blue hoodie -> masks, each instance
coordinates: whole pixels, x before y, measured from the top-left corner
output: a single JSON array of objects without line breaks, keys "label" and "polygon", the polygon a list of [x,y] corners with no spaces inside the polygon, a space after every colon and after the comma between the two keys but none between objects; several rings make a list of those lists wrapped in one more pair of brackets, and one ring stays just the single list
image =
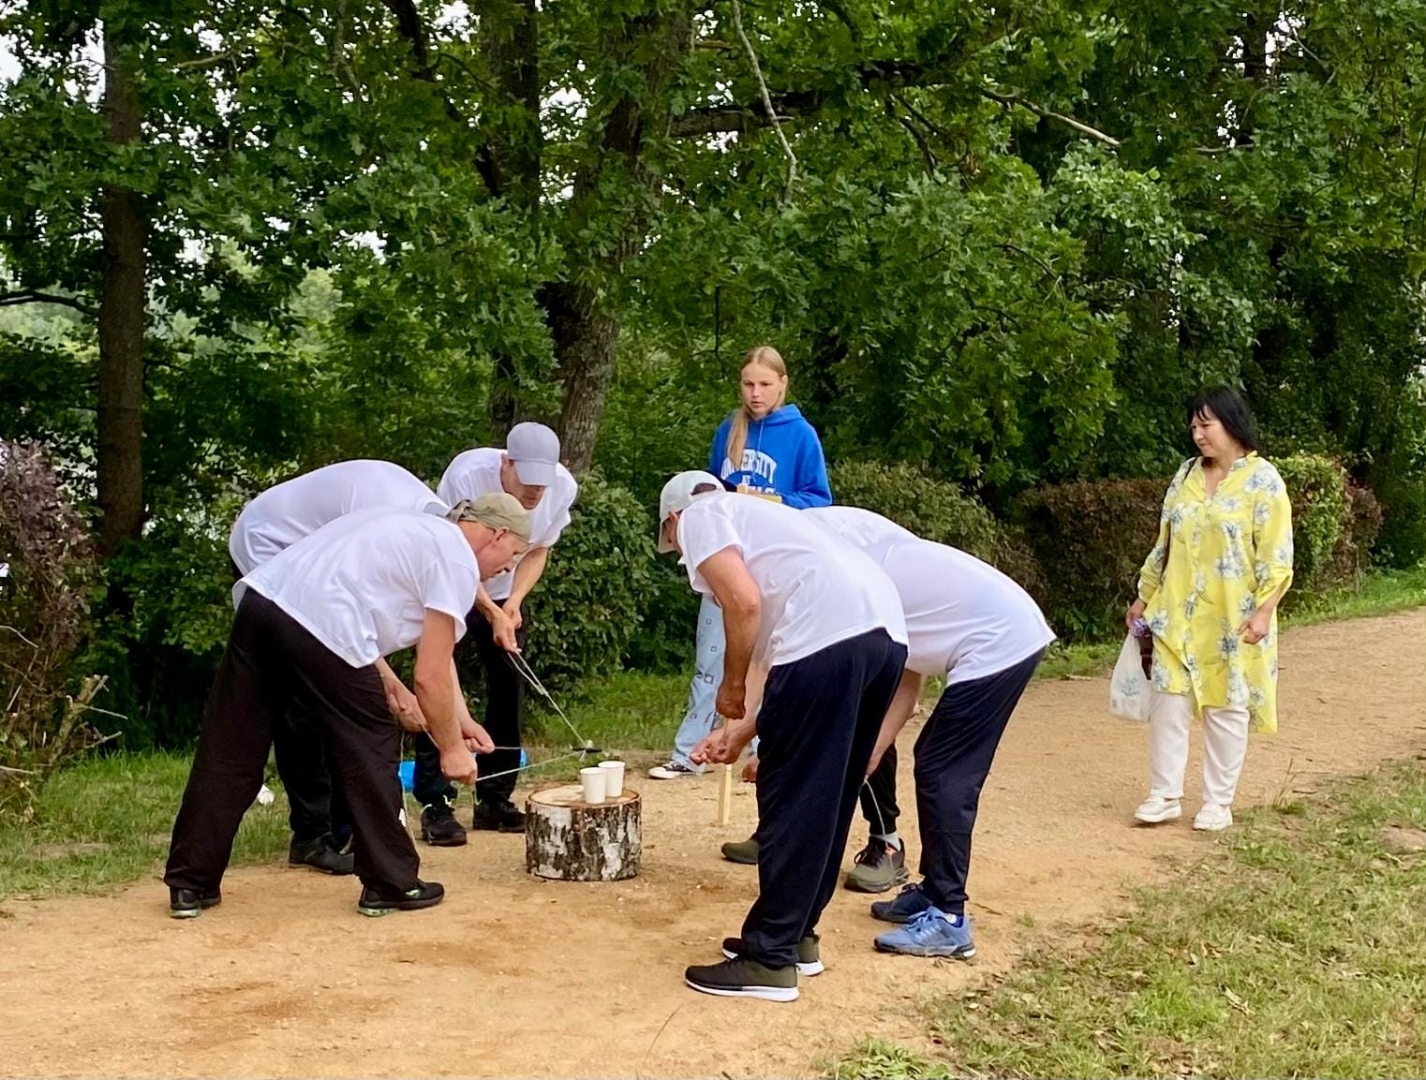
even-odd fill
[{"label": "blue hoodie", "polygon": [[794,404],[778,408],[762,420],[750,422],[742,463],[736,469],[726,456],[732,418],[726,418],[716,432],[710,454],[709,471],[720,477],[730,490],[744,483],[755,491],[776,492],[786,505],[799,509],[831,505],[832,499],[823,452],[816,432]]}]

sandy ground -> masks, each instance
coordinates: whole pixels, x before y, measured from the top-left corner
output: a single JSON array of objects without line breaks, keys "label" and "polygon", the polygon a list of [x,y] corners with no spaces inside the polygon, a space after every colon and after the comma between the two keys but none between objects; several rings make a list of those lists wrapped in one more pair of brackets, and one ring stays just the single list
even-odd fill
[{"label": "sandy ground", "polygon": [[[1078,924],[1122,903],[1126,886],[1152,878],[1215,842],[1188,827],[1197,803],[1196,745],[1184,820],[1158,829],[1133,828],[1129,814],[1143,793],[1146,748],[1144,730],[1106,714],[1107,682],[1096,679],[1037,683],[1012,722],[983,797],[971,889],[980,957],[969,964],[877,956],[866,898],[841,891],[823,920],[825,975],[803,982],[801,1000],[788,1005],[709,998],[682,986],[683,966],[715,959],[722,935],[736,933],[755,890],[755,872],[719,860],[718,842],[747,835],[756,818],[751,786],[738,785],[731,828],[715,827],[715,781],[660,782],[630,777],[644,797],[644,870],[634,881],[614,884],[548,883],[525,875],[523,837],[475,834],[466,849],[423,851],[423,875],[447,884],[447,902],[432,911],[367,920],[354,913],[355,883],[282,867],[241,869],[227,876],[222,906],[189,923],[165,918],[166,893],[156,876],[111,897],[6,903],[0,925],[0,1074],[175,1076],[806,1076],[865,1034],[916,1040],[921,1033],[919,1002],[1013,963],[1029,916],[1038,927]],[[1281,732],[1251,744],[1239,804],[1270,801],[1426,746],[1426,609],[1408,614],[1290,631],[1282,643]],[[902,766],[903,808],[912,807],[909,753]],[[904,815],[902,830],[917,851],[913,814]],[[847,858],[866,836],[859,822]]]}]

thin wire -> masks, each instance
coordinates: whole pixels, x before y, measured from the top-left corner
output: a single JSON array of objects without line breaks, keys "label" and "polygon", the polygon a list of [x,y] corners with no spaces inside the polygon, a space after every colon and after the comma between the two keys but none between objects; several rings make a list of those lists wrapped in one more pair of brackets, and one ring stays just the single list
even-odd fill
[{"label": "thin wire", "polygon": [[547,701],[574,735],[581,745],[588,745],[590,741],[585,739],[568,718],[549,692],[543,685],[520,654],[507,652],[507,656],[515,668],[529,683],[536,692]]},{"label": "thin wire", "polygon": [[477,782],[515,774],[554,763],[570,757],[584,757],[586,752],[582,750],[577,750],[552,758],[511,769],[489,774],[478,774]]}]

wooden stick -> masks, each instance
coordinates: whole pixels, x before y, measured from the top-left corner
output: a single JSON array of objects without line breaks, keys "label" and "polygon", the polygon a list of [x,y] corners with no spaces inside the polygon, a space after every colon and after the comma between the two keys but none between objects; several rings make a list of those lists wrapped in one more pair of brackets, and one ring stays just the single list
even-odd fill
[{"label": "wooden stick", "polygon": [[730,764],[720,765],[717,824],[724,827],[730,823],[731,811],[731,802],[733,786],[733,766]]}]

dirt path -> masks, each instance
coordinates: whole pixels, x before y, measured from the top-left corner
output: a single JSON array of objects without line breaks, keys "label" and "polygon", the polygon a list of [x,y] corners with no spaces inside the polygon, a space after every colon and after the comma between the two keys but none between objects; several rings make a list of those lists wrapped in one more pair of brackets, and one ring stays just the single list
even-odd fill
[{"label": "dirt path", "polygon": [[[715,783],[633,781],[645,798],[645,873],[633,882],[603,885],[542,883],[524,875],[522,837],[474,834],[467,849],[423,851],[425,876],[445,882],[450,897],[435,911],[368,921],[354,914],[354,884],[281,868],[243,869],[227,877],[222,907],[188,924],[164,918],[165,890],[153,879],[113,897],[7,903],[0,924],[0,1075],[263,1076],[800,1076],[865,1034],[917,1039],[919,1000],[1013,961],[1025,916],[1041,926],[1080,921],[1120,902],[1124,888],[1213,843],[1182,822],[1156,830],[1132,829],[1128,815],[1143,793],[1144,731],[1108,717],[1104,680],[1036,683],[1013,721],[983,799],[972,888],[980,959],[969,965],[876,956],[865,898],[840,893],[823,925],[827,974],[804,982],[802,1000],[792,1005],[712,999],[683,988],[683,965],[715,958],[719,938],[736,931],[755,889],[754,873],[718,859],[717,842],[746,835],[755,819],[751,788],[739,785],[731,829],[714,827]],[[1240,801],[1261,803],[1426,747],[1426,609],[1402,615],[1291,631],[1284,637],[1280,735],[1253,739]],[[909,760],[903,760],[903,807],[911,807]],[[1186,808],[1197,808],[1196,754]],[[918,850],[909,814],[901,827]]]}]

